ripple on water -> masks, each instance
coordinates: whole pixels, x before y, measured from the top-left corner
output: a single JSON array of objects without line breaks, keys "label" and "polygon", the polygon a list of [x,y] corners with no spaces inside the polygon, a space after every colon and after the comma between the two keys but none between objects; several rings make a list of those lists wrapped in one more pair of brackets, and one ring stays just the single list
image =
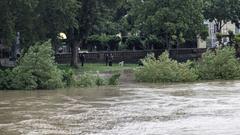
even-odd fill
[{"label": "ripple on water", "polygon": [[[137,134],[142,135],[148,134],[173,135],[210,135],[214,134],[221,135],[239,135],[240,131],[240,81],[234,81],[232,82],[221,82],[199,83],[167,85],[163,86],[149,85],[140,85],[134,88],[134,84],[127,88],[123,86],[119,89],[101,89],[81,90],[75,91],[73,95],[68,90],[62,91],[55,95],[52,92],[44,91],[39,94],[31,94],[23,96],[18,93],[2,93],[0,96],[0,131],[7,135],[23,134],[24,135],[36,135],[40,134],[47,135],[51,134],[56,135],[60,135],[97,134],[101,135],[114,134],[133,135]],[[1,96],[8,97],[13,97],[9,99],[5,98],[1,98]],[[21,95],[20,97],[16,96]]]}]

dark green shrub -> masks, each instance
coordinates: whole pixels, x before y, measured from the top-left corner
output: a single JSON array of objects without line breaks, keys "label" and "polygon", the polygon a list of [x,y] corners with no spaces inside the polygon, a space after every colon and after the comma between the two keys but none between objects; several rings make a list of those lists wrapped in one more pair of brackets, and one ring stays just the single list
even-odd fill
[{"label": "dark green shrub", "polygon": [[80,87],[91,87],[95,86],[96,82],[95,81],[95,77],[89,74],[84,74],[80,76],[77,80],[77,86]]},{"label": "dark green shrub", "polygon": [[72,69],[66,69],[68,70],[63,70],[63,81],[65,84],[65,86],[69,87],[74,86],[76,82],[74,77],[74,73]]},{"label": "dark green shrub", "polygon": [[148,49],[163,49],[164,48],[163,45],[162,45],[160,40],[154,35],[150,35],[146,40],[145,42],[147,50]]},{"label": "dark green shrub", "polygon": [[12,71],[7,69],[8,70],[0,70],[0,89],[3,90],[11,90],[15,89],[13,87],[14,84],[13,83],[13,78],[18,77],[14,75]]},{"label": "dark green shrub", "polygon": [[102,78],[98,75],[96,78],[96,82],[95,80],[97,86],[104,86],[106,84],[104,79]]},{"label": "dark green shrub", "polygon": [[[21,59],[20,58],[19,64],[15,69],[14,67],[13,72],[19,75],[19,80],[23,79],[23,80],[28,78],[33,78],[34,83],[38,84],[37,85],[37,89],[52,89],[59,88],[63,87],[62,76],[62,71],[58,69],[56,63],[55,65],[53,54],[54,54],[51,46],[51,41],[46,41],[48,42],[41,43],[37,43],[33,46],[28,49],[28,50]],[[27,90],[29,86],[26,85]]]},{"label": "dark green shrub", "polygon": [[37,82],[37,77],[32,75],[32,73],[30,72],[20,72],[20,70],[13,70],[12,73],[13,74],[16,76],[12,78],[12,82],[11,89],[18,90],[32,90],[37,89],[39,88]]},{"label": "dark green shrub", "polygon": [[0,77],[1,75],[0,84],[0,88],[3,89],[10,89],[14,90],[16,89],[23,90],[28,89],[26,90],[41,89],[53,89],[60,88],[64,86],[62,80],[62,74],[61,70],[59,70],[54,62],[53,52],[52,50],[50,41],[49,41],[42,44],[41,43],[37,43],[33,46],[29,48],[27,52],[21,58],[17,65],[14,69],[10,70],[0,71]]},{"label": "dark green shrub", "polygon": [[126,44],[128,37],[127,36],[123,36],[122,39],[122,43],[125,44]]},{"label": "dark green shrub", "polygon": [[207,26],[205,28],[201,30],[200,35],[201,39],[206,40],[209,35],[209,30]]},{"label": "dark green shrub", "polygon": [[136,69],[135,74],[136,80],[142,82],[152,82],[156,83],[161,82],[180,82],[193,81],[197,80],[198,77],[196,73],[195,69],[191,68],[191,62],[183,63],[179,63],[176,61],[169,58],[169,56],[168,52],[164,52],[157,60],[154,56],[155,55],[150,55],[144,59],[143,58],[142,62],[144,66],[140,68]]},{"label": "dark green shrub", "polygon": [[200,61],[197,67],[199,76],[200,76],[200,79],[208,80],[219,79],[240,79],[240,64],[236,57],[235,56],[235,49],[232,47],[225,47],[221,49],[217,49],[215,52],[211,51],[210,50],[205,53]]},{"label": "dark green shrub", "polygon": [[137,49],[135,50],[140,50],[144,49],[143,45],[141,41],[141,38],[137,36],[132,36],[128,37],[128,38],[126,42],[126,44],[129,50],[130,49],[134,50]]},{"label": "dark green shrub", "polygon": [[88,37],[87,42],[88,46],[89,46],[91,51],[96,47],[94,46],[98,47],[96,49],[99,51],[103,49],[100,38],[99,39],[99,35],[92,35]]},{"label": "dark green shrub", "polygon": [[109,36],[109,39],[108,44],[111,51],[118,50],[119,44],[119,43],[121,40],[121,38],[117,36]]},{"label": "dark green shrub", "polygon": [[123,51],[124,50],[128,50],[127,47],[127,45],[121,42],[118,48],[118,50]]},{"label": "dark green shrub", "polygon": [[216,37],[219,43],[220,46],[222,43],[223,34],[221,33],[216,33]]},{"label": "dark green shrub", "polygon": [[240,34],[239,34],[235,36],[234,39],[236,43],[236,46],[239,47],[240,47]]},{"label": "dark green shrub", "polygon": [[51,43],[52,42],[49,41],[42,43],[37,43],[33,46],[28,49],[25,54],[21,58],[18,65],[12,70],[1,71],[0,74],[1,75],[0,86],[1,89],[24,89],[22,90],[29,89],[51,89],[62,88],[64,85],[61,70],[58,69],[56,64],[54,62],[53,52],[51,47]]},{"label": "dark green shrub", "polygon": [[108,85],[118,85],[119,79],[121,75],[120,73],[117,73],[113,75],[109,78],[108,83]]},{"label": "dark green shrub", "polygon": [[99,39],[101,43],[102,50],[106,50],[105,51],[109,49],[110,49],[108,43],[110,39],[111,38],[107,35],[105,34],[103,34],[99,36]]},{"label": "dark green shrub", "polygon": [[89,37],[88,36],[87,42],[90,47],[90,50],[92,50],[96,47],[97,51],[101,51],[109,49],[113,51],[118,49],[119,42],[121,41],[121,38],[117,36],[113,35],[109,35],[104,34],[100,35],[93,35]]}]

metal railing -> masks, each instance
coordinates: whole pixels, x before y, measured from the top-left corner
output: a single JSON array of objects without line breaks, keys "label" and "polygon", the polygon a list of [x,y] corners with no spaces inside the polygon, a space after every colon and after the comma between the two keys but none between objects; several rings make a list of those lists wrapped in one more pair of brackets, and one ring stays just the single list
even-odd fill
[{"label": "metal railing", "polygon": [[10,58],[11,51],[9,50],[11,49],[5,48],[1,48],[0,51],[0,59],[3,59]]},{"label": "metal railing", "polygon": [[[105,60],[106,55],[110,53],[112,54],[114,59],[112,60],[115,62],[119,62],[124,61],[130,63],[134,63],[139,62],[139,60],[147,56],[147,54],[154,53],[156,57],[160,56],[165,50],[143,50],[139,51],[113,51],[109,52],[109,51],[98,52],[94,52],[84,53],[85,57],[87,62],[94,62],[92,63],[99,62],[104,62]],[[177,60],[182,62],[183,61],[191,60],[200,58],[204,52],[206,52],[207,49],[187,48],[186,49],[182,48],[180,49],[173,49],[169,50],[170,57]],[[57,63],[64,64],[70,63],[71,59],[71,53],[65,53],[61,54],[56,54],[55,57]],[[80,58],[80,53],[79,56]]]},{"label": "metal railing", "polygon": [[[105,62],[106,55],[110,53],[113,55],[113,61],[115,62],[119,62],[124,61],[127,63],[135,63],[139,62],[139,60],[147,56],[147,54],[154,53],[156,57],[160,56],[165,50],[161,49],[163,50],[149,50],[129,51],[114,51],[108,52],[110,51],[95,52],[83,53],[85,54],[86,62],[90,62],[94,63],[99,62]],[[200,58],[204,52],[206,52],[207,49],[190,48],[183,48],[179,49],[173,49],[169,50],[170,57],[179,61],[184,61],[196,59]],[[61,54],[56,54],[55,57],[56,62],[60,64],[67,64],[71,62],[71,53],[59,53]],[[0,49],[0,59],[9,59],[11,56],[11,50],[7,48],[3,48],[5,49]],[[79,53],[79,57],[80,59],[80,55]]]}]

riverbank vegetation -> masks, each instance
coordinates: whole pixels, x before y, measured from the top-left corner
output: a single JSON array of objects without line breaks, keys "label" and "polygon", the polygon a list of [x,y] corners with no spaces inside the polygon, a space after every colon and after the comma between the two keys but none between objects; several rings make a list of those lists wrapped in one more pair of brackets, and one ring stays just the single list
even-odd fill
[{"label": "riverbank vegetation", "polygon": [[169,56],[168,52],[164,52],[159,58],[155,58],[154,55],[150,55],[143,59],[142,62],[144,66],[140,68],[137,69],[135,73],[137,81],[144,82],[152,82],[156,83],[161,82],[174,82],[191,81],[195,81],[198,77],[194,68],[191,68],[191,62],[183,63],[179,63],[176,61],[169,58]]},{"label": "riverbank vegetation", "polygon": [[55,62],[52,48],[51,41],[41,43],[39,42],[29,48],[23,56],[19,60],[17,66],[12,69],[0,70],[0,90],[24,90],[47,89],[54,89],[66,87],[87,87],[107,85],[117,85],[118,80],[121,74],[115,74],[109,78],[101,78],[99,75],[86,73],[77,74],[70,68],[63,70],[60,69]]},{"label": "riverbank vegetation", "polygon": [[[143,66],[139,67],[133,64],[123,67],[115,65],[115,68],[108,67],[104,69],[105,65],[103,64],[91,64],[81,71],[78,69],[71,68],[65,65],[57,65],[54,61],[53,52],[51,44],[51,41],[41,43],[39,42],[29,48],[23,56],[19,60],[16,67],[12,69],[0,70],[0,90],[27,90],[48,89],[52,89],[72,87],[80,88],[81,87],[94,87],[110,85],[117,85],[121,74],[119,72],[126,69],[130,70],[135,68],[135,76],[137,81],[142,82],[156,83],[173,82],[191,82],[201,80],[215,80],[219,79],[226,80],[231,80],[240,79],[240,62],[236,57],[235,48],[231,47],[225,47],[214,50],[209,50],[203,54],[202,58],[197,61],[188,61],[184,63],[180,63],[170,58],[168,52],[165,52],[157,58],[153,55],[148,56],[142,60]],[[102,72],[110,73],[110,76],[101,76]]]},{"label": "riverbank vegetation", "polygon": [[111,66],[106,66],[106,64],[104,63],[85,63],[85,65],[84,66],[77,69],[75,68],[70,68],[72,67],[66,64],[62,64],[57,66],[61,69],[64,70],[72,69],[75,72],[73,73],[79,74],[86,73],[93,74],[97,74],[98,72],[101,73],[110,73],[114,72],[114,73],[123,71],[124,70],[130,70],[135,68],[138,67],[138,64],[130,64],[126,63],[122,66],[117,63],[112,63],[114,64],[110,67]]},{"label": "riverbank vegetation", "polygon": [[18,62],[18,65],[14,68],[10,70],[5,71],[1,71],[1,78],[0,85],[1,89],[49,89],[60,88],[64,86],[64,82],[62,80],[62,73],[57,67],[54,61],[53,52],[52,50],[50,41],[42,43],[37,43],[33,46],[31,46]]},{"label": "riverbank vegetation", "polygon": [[236,57],[236,52],[234,48],[232,47],[223,47],[225,48],[217,49],[215,50],[217,51],[208,51],[204,54],[202,58],[197,64],[195,68],[197,69],[199,77],[199,79],[204,80],[209,80],[222,79],[227,80],[236,79],[240,79],[240,63],[238,59]]},{"label": "riverbank vegetation", "polygon": [[[229,32],[227,36],[220,33],[226,24],[229,22],[235,23],[237,29],[240,27],[240,0],[234,0],[154,0],[52,0],[2,0],[0,3],[1,16],[0,21],[0,42],[2,47],[11,50],[11,59],[15,60],[17,53],[22,52],[21,57],[18,61],[17,66],[12,69],[0,70],[0,89],[52,89],[66,87],[86,87],[106,85],[116,85],[119,78],[118,72],[122,70],[135,68],[136,65],[127,64],[123,67],[116,64],[111,67],[107,67],[103,64],[87,64],[83,67],[79,69],[79,50],[96,51],[137,50],[145,50],[164,49],[168,50],[174,48],[197,48],[197,43],[199,39],[207,40],[208,34],[208,29],[204,21],[207,20],[215,24],[219,46],[235,46],[235,49],[229,47],[223,47],[214,51],[207,51],[199,61],[189,61],[185,63],[180,63],[169,58],[169,54],[165,53],[158,58],[150,56],[142,61],[144,66],[135,70],[136,80],[142,82],[181,82],[201,80],[228,79],[239,79],[240,73],[239,62],[235,57],[235,50],[240,52],[240,40],[239,36],[234,37],[234,32]],[[54,53],[63,52],[71,52],[71,66],[61,65],[57,65],[54,60]],[[112,72],[117,73],[109,78],[102,77],[98,72]],[[228,37],[230,41],[226,44],[222,42],[224,37]],[[45,42],[50,39],[52,41]]]},{"label": "riverbank vegetation", "polygon": [[135,70],[135,76],[137,81],[142,82],[149,82],[153,83],[164,82],[188,82],[200,80],[216,80],[220,79],[225,80],[229,80],[240,79],[240,64],[239,60],[235,57],[235,49],[232,47],[223,47],[213,51],[209,50],[203,54],[202,58],[197,61],[189,61],[185,63],[180,63],[170,58],[167,52],[163,53],[158,59],[151,55],[142,60],[144,66]]}]

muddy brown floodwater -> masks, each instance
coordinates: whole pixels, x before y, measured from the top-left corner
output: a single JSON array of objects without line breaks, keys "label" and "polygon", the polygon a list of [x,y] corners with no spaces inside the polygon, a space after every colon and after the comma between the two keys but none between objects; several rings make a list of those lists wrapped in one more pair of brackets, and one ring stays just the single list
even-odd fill
[{"label": "muddy brown floodwater", "polygon": [[89,135],[180,135],[240,135],[240,81],[230,81],[228,82],[214,82],[186,84],[177,84],[161,86],[146,84],[133,84],[126,86],[120,86],[117,88],[109,88],[75,89],[51,91],[0,91],[0,134],[3,135]]}]

